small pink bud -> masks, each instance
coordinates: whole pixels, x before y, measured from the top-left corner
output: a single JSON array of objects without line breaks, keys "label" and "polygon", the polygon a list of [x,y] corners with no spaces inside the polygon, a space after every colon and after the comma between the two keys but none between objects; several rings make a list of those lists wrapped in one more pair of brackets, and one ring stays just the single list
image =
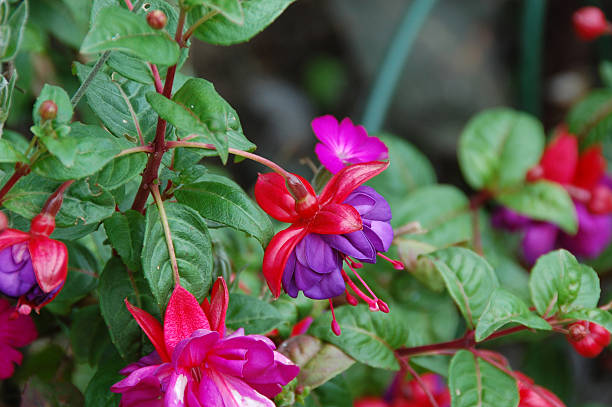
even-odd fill
[{"label": "small pink bud", "polygon": [[148,13],[146,19],[149,26],[157,30],[163,29],[167,23],[167,17],[163,11],[159,10],[153,10]]},{"label": "small pink bud", "polygon": [[38,111],[43,121],[53,120],[57,117],[58,109],[56,103],[51,100],[45,100],[40,106]]},{"label": "small pink bud", "polygon": [[592,6],[586,6],[588,7],[583,7],[574,12],[572,20],[576,34],[583,40],[588,41],[594,40],[602,35],[610,32],[609,26],[604,13],[599,8]]},{"label": "small pink bud", "polygon": [[30,305],[26,304],[23,304],[19,306],[18,309],[19,314],[24,315],[28,315],[31,313],[32,309]]},{"label": "small pink bud", "polygon": [[331,324],[331,328],[333,332],[336,336],[340,336],[341,334],[341,330],[339,325],[337,321],[334,319]]}]

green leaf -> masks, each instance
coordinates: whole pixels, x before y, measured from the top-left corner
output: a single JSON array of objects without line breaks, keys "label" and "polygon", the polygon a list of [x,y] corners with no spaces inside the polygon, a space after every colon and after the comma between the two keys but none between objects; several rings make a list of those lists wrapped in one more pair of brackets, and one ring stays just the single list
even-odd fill
[{"label": "green leaf", "polygon": [[373,367],[398,371],[399,367],[393,351],[403,345],[408,333],[408,328],[403,322],[401,314],[393,308],[389,314],[377,313],[371,313],[366,305],[359,305],[355,307],[349,306],[343,306],[336,308],[335,313],[342,332],[340,336],[336,336],[330,329],[332,316],[330,312],[324,313],[315,320],[309,329],[309,333],[337,346],[349,355],[358,361]]},{"label": "green leaf", "polygon": [[125,362],[119,355],[114,347],[109,344],[104,350],[102,355],[96,372],[88,384],[84,394],[85,398],[85,405],[88,407],[116,407],[119,403],[121,395],[108,391],[111,386],[124,378],[118,371],[125,367]]},{"label": "green leaf", "polygon": [[567,121],[570,132],[583,139],[583,144],[587,145],[598,142],[602,142],[612,134],[612,89],[601,89],[590,92],[587,97],[574,106],[570,111],[567,117]]},{"label": "green leaf", "polygon": [[[145,100],[145,94],[155,90],[153,84],[145,85],[128,80],[119,75],[110,75],[101,71],[95,76],[87,90],[86,95],[88,104],[109,131],[119,138],[124,138],[128,137],[133,140],[138,140],[137,129],[130,111],[134,111],[144,138],[148,142],[153,140],[157,123],[157,115]],[[84,81],[91,71],[91,67],[75,63],[75,69],[80,81]]]},{"label": "green leaf", "polygon": [[[17,72],[14,68],[10,74],[10,79],[8,80],[2,75],[0,75],[0,133],[2,133],[2,128],[4,124],[8,118],[10,112],[13,99],[14,91],[18,76]],[[2,34],[0,31],[0,35]]]},{"label": "green leaf", "polygon": [[[173,242],[182,286],[189,291],[201,302],[208,293],[211,285],[212,267],[212,253],[211,240],[205,220],[194,210],[179,203],[164,203]],[[156,205],[151,205],[147,210],[145,235],[142,252],[142,265],[151,290],[160,308],[164,310],[174,286],[172,269],[160,217]]]},{"label": "green leaf", "polygon": [[[223,45],[229,45],[247,41],[259,33],[276,19],[294,0],[250,0],[242,3],[244,15],[244,22],[241,26],[235,24],[221,15],[213,17],[197,28],[195,35],[198,39],[212,44]],[[202,11],[198,10],[193,10],[193,23],[202,16]]]},{"label": "green leaf", "polygon": [[458,153],[460,166],[466,180],[476,190],[485,188],[492,189],[510,186],[520,183],[524,180],[527,171],[539,161],[544,147],[545,139],[544,129],[540,122],[530,115],[505,108],[497,108],[481,112],[469,121],[460,137]]},{"label": "green leaf", "polygon": [[492,293],[500,284],[492,268],[483,257],[470,250],[457,247],[450,247],[425,255],[433,261],[444,280],[449,293],[461,311],[469,327],[473,328],[486,307]]},{"label": "green leaf", "polygon": [[61,125],[54,129],[44,129],[38,126],[31,127],[32,133],[37,136],[47,149],[50,154],[58,159],[64,167],[72,167],[77,154],[78,145],[78,140],[74,138],[69,137],[70,127],[66,125]]},{"label": "green leaf", "polygon": [[45,156],[37,160],[33,168],[37,174],[56,180],[60,181],[72,179],[79,179],[93,174],[101,169],[108,163],[130,143],[120,140],[114,137],[99,126],[74,123],[71,130],[69,137],[76,141],[77,147],[73,165],[69,167],[63,165],[58,158],[51,156]]},{"label": "green leaf", "polygon": [[104,227],[112,247],[115,249],[129,269],[135,271],[141,270],[141,264],[140,259],[145,230],[145,220],[143,215],[136,211],[129,210],[124,213],[116,212],[104,221]]},{"label": "green leaf", "polygon": [[184,0],[184,3],[192,6],[199,5],[205,6],[219,13],[235,24],[241,25],[244,24],[244,13],[240,0]]},{"label": "green leaf", "polygon": [[380,174],[367,183],[377,190],[376,191],[385,197],[393,210],[403,204],[410,193],[420,187],[436,183],[436,176],[433,167],[427,158],[409,142],[401,138],[388,134],[377,135],[387,146],[389,150],[389,158],[390,164],[388,168]]},{"label": "green leaf", "polygon": [[176,191],[175,195],[178,201],[193,208],[203,217],[244,232],[257,238],[264,248],[274,234],[272,224],[267,216],[246,194],[236,183],[226,177],[212,174],[206,174],[199,178],[197,183],[185,185]]},{"label": "green leaf", "polygon": [[303,386],[307,386],[313,389],[325,383],[350,367],[356,362],[350,357],[336,346],[323,342],[317,338],[309,335],[299,335],[289,339],[283,343],[279,349],[286,356],[300,367],[300,372],[298,378],[298,383]]},{"label": "green leaf", "polygon": [[101,276],[98,290],[101,313],[108,327],[112,341],[122,358],[128,361],[135,361],[153,349],[151,343],[128,310],[124,302],[126,298],[133,304],[150,312],[155,309],[150,292],[141,273],[134,273],[130,275],[125,265],[118,258],[112,257],[106,265]]},{"label": "green leaf", "polygon": [[89,184],[93,186],[98,186],[108,190],[114,190],[123,185],[129,182],[140,175],[146,165],[147,157],[146,153],[136,153],[119,157],[114,159],[104,166],[101,170],[97,172],[89,178]]},{"label": "green leaf", "polygon": [[20,152],[13,148],[13,145],[8,141],[4,139],[0,139],[0,163],[4,163],[25,162],[26,159]]},{"label": "green leaf", "polygon": [[491,296],[490,301],[480,317],[476,329],[475,337],[476,341],[482,341],[498,329],[509,323],[516,323],[530,328],[544,330],[552,330],[551,326],[547,322],[530,311],[528,306],[519,298],[503,288],[498,288]]},{"label": "green leaf", "polygon": [[466,350],[459,350],[452,359],[450,367],[449,387],[452,401],[452,407],[517,407],[519,402],[519,395],[516,380],[504,372],[483,360],[475,357],[472,353]]},{"label": "green leaf", "polygon": [[[23,36],[23,34],[28,15],[28,0],[23,0],[19,6],[12,12],[7,22],[6,27],[0,34],[4,35],[8,35],[8,40],[3,41],[8,41],[4,46],[0,46],[0,52],[3,52],[0,56],[0,62],[7,62],[13,59],[16,55],[19,49]],[[4,40],[0,39],[0,43]]]},{"label": "green leaf", "polygon": [[231,294],[226,319],[226,324],[230,329],[235,330],[239,328],[244,328],[246,334],[264,334],[274,329],[282,322],[282,318],[277,309],[268,303],[247,295],[237,293]]},{"label": "green leaf", "polygon": [[81,48],[81,52],[86,54],[97,53],[109,50],[117,50],[125,52],[155,64],[172,65],[178,61],[180,50],[178,45],[165,31],[152,29],[147,23],[144,15],[137,15],[125,9],[118,7],[108,7],[99,11],[95,17],[94,24],[84,39]]},{"label": "green leaf", "polygon": [[392,225],[397,228],[412,222],[418,222],[427,233],[411,235],[412,239],[428,243],[437,247],[441,247],[464,241],[470,240],[472,235],[471,217],[469,211],[469,202],[464,193],[454,186],[446,185],[432,185],[419,188],[410,194],[405,200],[403,204],[395,207],[393,214]]},{"label": "green leaf", "polygon": [[153,83],[153,77],[150,69],[146,61],[122,52],[112,52],[110,55],[106,63],[110,68],[124,77],[142,84],[149,85]]},{"label": "green leaf", "polygon": [[[70,330],[70,337],[71,347],[76,360],[80,363],[87,363],[91,366],[97,365],[103,347],[106,343],[110,343],[110,339],[106,325],[101,315],[99,306],[96,304],[73,310],[72,318],[72,326]],[[55,303],[55,300],[48,305],[49,306]]]},{"label": "green leaf", "polygon": [[445,289],[445,283],[435,266],[428,258],[420,255],[435,251],[436,247],[420,241],[409,239],[400,236],[395,238],[394,243],[397,247],[398,253],[401,261],[409,272],[413,276],[432,291],[440,292]]},{"label": "green leaf", "polygon": [[540,182],[526,184],[519,189],[500,193],[497,197],[500,203],[512,209],[533,219],[552,222],[556,224],[565,231],[570,234],[576,233],[577,229],[577,217],[573,203],[567,191],[561,185],[546,181],[538,181]]},{"label": "green leaf", "polygon": [[38,97],[34,105],[32,112],[34,123],[40,125],[42,121],[39,110],[43,102],[50,100],[54,102],[57,106],[57,115],[53,122],[60,124],[67,124],[71,121],[73,114],[73,108],[69,96],[63,88],[56,86],[45,84]]},{"label": "green leaf", "polygon": [[585,265],[581,265],[572,254],[565,250],[556,250],[539,258],[531,272],[529,284],[532,300],[539,314],[553,315],[559,312],[563,314],[577,310],[595,308],[599,300],[600,292],[599,278],[593,269]]}]

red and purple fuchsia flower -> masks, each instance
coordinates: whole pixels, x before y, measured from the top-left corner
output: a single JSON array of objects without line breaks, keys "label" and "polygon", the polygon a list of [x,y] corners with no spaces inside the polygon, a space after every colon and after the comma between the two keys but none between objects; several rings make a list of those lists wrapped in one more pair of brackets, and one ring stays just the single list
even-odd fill
[{"label": "red and purple fuchsia flower", "polygon": [[220,277],[213,286],[210,303],[207,299],[200,305],[192,294],[178,284],[174,290],[165,312],[163,327],[156,319],[145,311],[132,305],[126,300],[127,307],[156,349],[154,353],[127,367],[120,372],[128,377],[113,385],[111,391],[122,394],[121,407],[199,407],[208,406],[231,407],[275,407],[272,398],[282,391],[282,387],[298,376],[299,368],[283,355],[275,351],[275,345],[270,339],[259,335],[245,335],[242,328],[226,335],[225,319],[229,298],[225,281]]},{"label": "red and purple fuchsia flower", "polygon": [[[360,262],[376,263],[377,257],[388,259],[398,270],[404,267],[400,262],[389,259],[381,253],[388,250],[393,239],[393,230],[390,224],[391,210],[385,199],[372,188],[361,185],[389,167],[387,162],[378,161],[360,162],[373,157],[369,153],[374,152],[376,157],[386,156],[386,147],[376,137],[368,137],[362,126],[354,126],[348,118],[340,124],[331,116],[324,116],[314,120],[312,126],[318,138],[327,143],[325,147],[318,148],[317,154],[326,167],[335,174],[318,195],[308,181],[295,174],[281,175],[277,173],[260,174],[255,187],[256,200],[263,210],[276,220],[292,224],[288,228],[276,234],[266,249],[263,261],[263,274],[273,295],[278,298],[282,289],[292,297],[296,297],[301,290],[305,296],[314,299],[331,299],[345,292],[349,303],[356,306],[357,300],[349,292],[346,285],[374,311],[389,312],[387,304],[375,295],[356,270],[362,266]],[[344,262],[347,266],[368,291],[369,295],[360,290],[343,269]],[[333,316],[332,329],[339,336],[340,328]],[[344,167],[347,162],[358,162]],[[367,153],[361,149],[373,150]]]},{"label": "red and purple fuchsia flower", "polygon": [[557,135],[545,150],[539,164],[528,172],[527,181],[546,180],[560,184],[565,188],[573,199],[578,221],[578,232],[573,235],[567,234],[551,223],[533,220],[506,208],[500,209],[493,217],[493,224],[511,230],[523,232],[522,249],[525,260],[530,264],[534,264],[538,257],[557,248],[563,248],[582,258],[595,258],[607,247],[612,239],[612,181],[605,174],[606,162],[599,145],[592,146],[579,153],[577,138],[561,127]]}]

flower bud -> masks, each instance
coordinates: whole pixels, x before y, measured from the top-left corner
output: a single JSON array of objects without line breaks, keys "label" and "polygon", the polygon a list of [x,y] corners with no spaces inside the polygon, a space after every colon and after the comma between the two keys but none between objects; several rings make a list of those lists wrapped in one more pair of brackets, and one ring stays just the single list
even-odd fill
[{"label": "flower bud", "polygon": [[612,190],[608,187],[604,185],[598,185],[592,190],[590,199],[587,206],[590,212],[596,214],[607,214],[612,212]]},{"label": "flower bud", "polygon": [[159,10],[153,10],[146,15],[147,22],[149,26],[157,30],[163,29],[167,23],[167,17],[163,11]]},{"label": "flower bud", "polygon": [[288,190],[295,200],[295,208],[298,214],[305,217],[313,216],[319,208],[318,201],[314,193],[306,188],[304,184],[298,177],[293,174],[289,174],[286,178],[286,184]]},{"label": "flower bud", "polygon": [[607,329],[595,323],[587,321],[579,321],[569,326],[569,331],[566,337],[567,339],[577,352],[581,355],[588,358],[593,358],[600,354],[604,347],[606,347],[610,342],[611,336]]},{"label": "flower bud", "polygon": [[44,122],[45,121],[52,120],[56,118],[58,110],[56,103],[51,100],[45,100],[40,106],[38,111],[40,115]]},{"label": "flower bud", "polygon": [[583,40],[590,41],[610,32],[607,20],[603,12],[599,8],[591,6],[579,8],[573,15],[573,23],[576,34]]}]

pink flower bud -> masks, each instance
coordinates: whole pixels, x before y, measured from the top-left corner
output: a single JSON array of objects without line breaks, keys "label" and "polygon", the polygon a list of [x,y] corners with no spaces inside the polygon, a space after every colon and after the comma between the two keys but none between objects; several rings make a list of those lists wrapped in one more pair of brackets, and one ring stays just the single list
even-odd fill
[{"label": "pink flower bud", "polygon": [[163,11],[159,10],[153,10],[146,15],[147,22],[149,26],[157,30],[163,29],[167,23],[167,17]]},{"label": "pink flower bud", "polygon": [[56,103],[51,100],[46,100],[40,106],[38,111],[43,121],[52,120],[56,118],[58,110]]},{"label": "pink flower bud", "polygon": [[576,34],[583,40],[590,41],[610,32],[607,20],[603,12],[599,8],[591,6],[579,8],[573,15],[573,23]]}]

